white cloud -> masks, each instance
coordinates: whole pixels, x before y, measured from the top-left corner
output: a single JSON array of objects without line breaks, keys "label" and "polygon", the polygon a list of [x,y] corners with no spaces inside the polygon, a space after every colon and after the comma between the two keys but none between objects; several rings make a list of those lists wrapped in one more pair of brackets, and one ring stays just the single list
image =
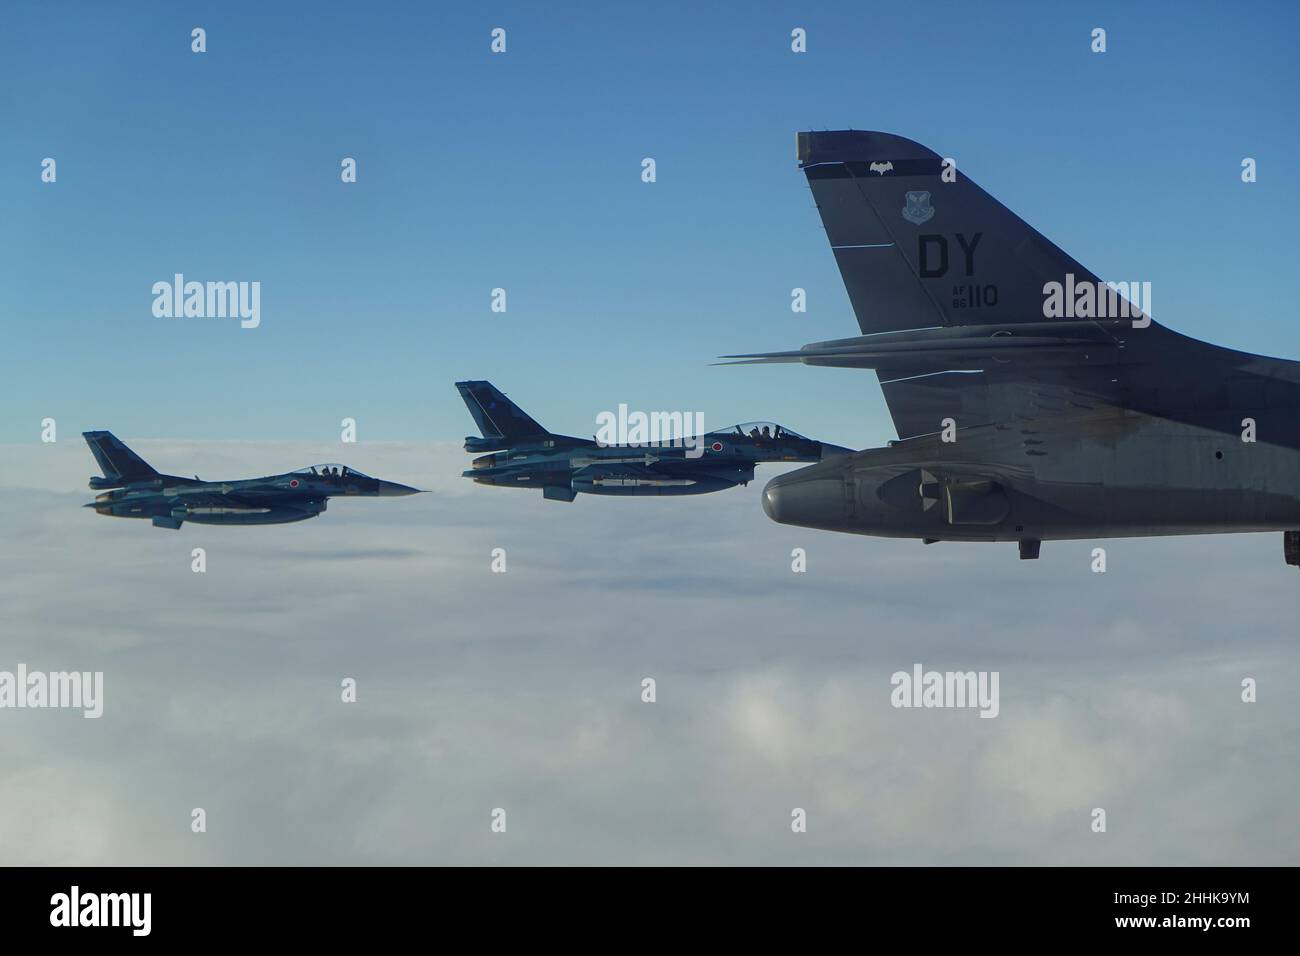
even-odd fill
[{"label": "white cloud", "polygon": [[[329,459],[435,492],[413,498],[335,501],[320,519],[276,527],[158,529],[81,509],[93,461],[82,445],[65,441],[53,446],[6,446],[0,476],[0,666],[105,671],[105,717],[92,722],[70,712],[0,710],[0,841],[8,864],[631,862],[656,863],[1296,863],[1297,804],[1300,658],[1290,617],[1299,580],[1272,535],[1109,542],[1107,575],[1089,573],[1091,542],[1046,543],[1039,563],[1019,563],[1012,545],[931,545],[805,531],[771,524],[758,508],[760,486],[683,499],[543,501],[537,493],[479,487],[458,476],[468,459],[454,444],[131,443],[159,469],[217,479],[262,474]],[[917,662],[929,668],[1000,670],[1001,716],[985,721],[972,711],[894,710],[888,676]],[[1239,702],[1243,676],[1260,680],[1259,703]],[[808,549],[808,574],[790,573],[790,548]],[[1109,833],[1089,832],[1091,807],[1107,808]],[[209,833],[190,834],[190,809],[207,809]],[[491,548],[507,548],[509,573],[489,572]],[[207,548],[208,574],[190,572],[190,548]],[[808,834],[790,833],[790,809],[808,810]],[[491,835],[489,813],[506,807],[509,832]],[[358,704],[340,703],[342,678],[358,680]],[[658,703],[640,702],[644,676],[658,681]]]}]

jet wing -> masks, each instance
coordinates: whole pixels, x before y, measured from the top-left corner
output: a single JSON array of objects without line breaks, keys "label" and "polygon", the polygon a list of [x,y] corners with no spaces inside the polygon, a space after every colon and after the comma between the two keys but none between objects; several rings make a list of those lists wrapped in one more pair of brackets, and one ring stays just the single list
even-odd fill
[{"label": "jet wing", "polygon": [[1131,322],[1026,322],[987,326],[936,327],[879,333],[807,345],[800,350],[729,357],[749,363],[796,362],[809,365],[875,369],[900,439],[938,432],[951,417],[959,428],[1043,417],[1058,411],[1085,410],[1122,400],[1128,364],[1143,360],[1143,350],[1128,351],[1129,340],[1144,330],[1133,330]]}]

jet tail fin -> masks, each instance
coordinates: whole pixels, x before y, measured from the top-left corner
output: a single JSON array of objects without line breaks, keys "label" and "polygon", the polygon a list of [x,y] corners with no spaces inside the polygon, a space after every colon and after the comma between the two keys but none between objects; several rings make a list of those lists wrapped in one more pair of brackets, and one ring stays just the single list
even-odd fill
[{"label": "jet tail fin", "polygon": [[[990,325],[1045,321],[1045,283],[1097,283],[1097,277],[957,170],[955,162],[914,141],[889,133],[845,130],[798,133],[797,156],[812,191],[861,330],[865,334],[942,326]],[[1131,311],[1138,316],[1143,310],[1133,301]]]},{"label": "jet tail fin", "polygon": [[482,435],[489,443],[498,442],[509,443],[528,438],[549,434],[545,428],[533,419],[488,381],[462,381],[455,384]]},{"label": "jet tail fin", "polygon": [[158,477],[159,473],[111,433],[107,431],[91,431],[82,434],[101,469],[105,478],[111,481],[124,483]]}]

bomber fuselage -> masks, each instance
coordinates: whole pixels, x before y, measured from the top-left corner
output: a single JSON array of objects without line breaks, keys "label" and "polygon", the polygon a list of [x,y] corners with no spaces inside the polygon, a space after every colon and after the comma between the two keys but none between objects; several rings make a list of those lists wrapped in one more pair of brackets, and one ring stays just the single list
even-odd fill
[{"label": "bomber fuselage", "polygon": [[[976,541],[1041,540],[1287,530],[1300,527],[1300,449],[1262,439],[1243,441],[1243,429],[1229,430],[1117,408],[1102,408],[1078,413],[961,430],[957,441],[946,442],[937,434],[899,442],[779,476],[765,488],[763,506],[771,518],[789,524],[883,536]],[[1234,422],[1262,415],[1259,406],[1227,413]]]}]

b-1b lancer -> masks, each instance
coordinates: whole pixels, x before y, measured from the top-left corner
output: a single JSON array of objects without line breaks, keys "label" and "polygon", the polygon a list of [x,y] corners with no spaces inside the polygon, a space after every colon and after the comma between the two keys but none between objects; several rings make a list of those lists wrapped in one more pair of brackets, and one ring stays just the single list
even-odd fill
[{"label": "b-1b lancer", "polygon": [[329,496],[370,497],[406,496],[420,492],[417,488],[370,477],[340,464],[320,465],[268,477],[217,482],[160,474],[107,430],[82,433],[105,476],[89,479],[89,488],[103,492],[87,505],[102,515],[151,519],[153,526],[178,530],[185,521],[205,524],[242,525],[289,523],[314,518],[325,510]]},{"label": "b-1b lancer", "polygon": [[472,469],[462,474],[480,484],[540,489],[546,499],[572,502],[578,493],[625,496],[659,496],[701,494],[746,484],[753,479],[755,466],[762,462],[817,462],[831,455],[849,453],[848,449],[812,440],[770,422],[747,423],[708,433],[686,445],[674,440],[633,445],[600,443],[595,440],[559,435],[547,431],[488,381],[466,381],[455,383],[483,437],[466,437],[464,448],[468,452],[493,452],[472,460]]},{"label": "b-1b lancer", "polygon": [[804,346],[801,350],[729,358],[875,370],[900,440],[781,475],[765,486],[763,508],[777,522],[821,529],[935,541],[1017,541],[1021,558],[1037,558],[1042,540],[1283,530],[1285,561],[1300,565],[1300,363],[1234,351],[1189,338],[1151,321],[1148,283],[1105,283],[995,200],[935,151],[897,135],[859,130],[798,133],[797,156],[818,207],[862,335]]}]

